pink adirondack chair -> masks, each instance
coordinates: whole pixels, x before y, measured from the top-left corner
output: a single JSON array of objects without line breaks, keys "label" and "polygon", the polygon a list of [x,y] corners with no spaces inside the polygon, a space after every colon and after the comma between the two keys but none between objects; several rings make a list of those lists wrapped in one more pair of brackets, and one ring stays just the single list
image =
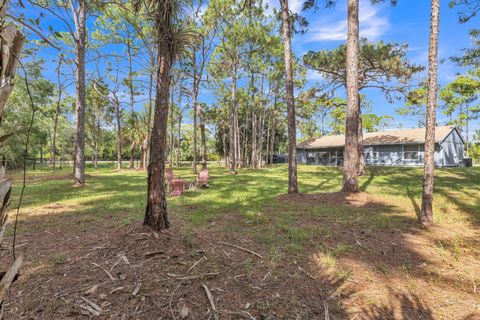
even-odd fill
[{"label": "pink adirondack chair", "polygon": [[173,196],[178,196],[182,195],[185,190],[185,184],[184,180],[180,179],[175,179],[173,174],[173,170],[171,168],[167,168],[166,170],[167,180],[167,191]]},{"label": "pink adirondack chair", "polygon": [[208,186],[208,169],[205,168],[201,170],[197,178],[196,179],[196,188],[198,189],[202,186]]}]

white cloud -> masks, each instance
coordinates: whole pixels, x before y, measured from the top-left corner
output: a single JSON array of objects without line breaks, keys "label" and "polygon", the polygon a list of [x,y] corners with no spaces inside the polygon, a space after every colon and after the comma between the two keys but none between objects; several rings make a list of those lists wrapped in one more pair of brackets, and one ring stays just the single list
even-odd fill
[{"label": "white cloud", "polygon": [[[303,7],[303,2],[306,0],[289,0],[288,2],[289,6],[289,10],[295,13],[300,13]],[[269,7],[266,11],[267,14],[272,15],[274,7],[278,12],[280,9],[280,5],[279,0],[267,0],[265,4]]]},{"label": "white cloud", "polygon": [[[337,7],[342,6],[343,10],[340,10],[343,17],[338,21],[338,15],[333,15],[326,19],[321,19],[311,26],[307,42],[320,41],[342,41],[347,39],[347,20],[345,7],[343,2],[336,5]],[[380,14],[380,9],[379,5],[373,6],[366,0],[360,2],[359,14],[360,28],[360,36],[371,40],[375,40],[382,36],[389,28],[390,26],[388,19]]]},{"label": "white cloud", "polygon": [[289,9],[293,12],[298,13],[302,10],[303,6],[303,4],[304,0],[290,0],[289,3]]},{"label": "white cloud", "polygon": [[314,70],[308,68],[306,76],[307,80],[312,81],[317,81],[324,80],[324,79],[320,73]]}]

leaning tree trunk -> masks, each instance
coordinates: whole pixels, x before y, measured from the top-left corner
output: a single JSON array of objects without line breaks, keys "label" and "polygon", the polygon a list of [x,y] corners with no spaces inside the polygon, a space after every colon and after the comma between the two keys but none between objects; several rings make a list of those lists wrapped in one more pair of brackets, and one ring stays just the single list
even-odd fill
[{"label": "leaning tree trunk", "polygon": [[348,24],[347,47],[346,79],[347,99],[346,123],[345,144],[343,178],[343,184],[342,191],[347,192],[359,192],[358,181],[359,155],[359,140],[358,136],[359,128],[359,119],[360,115],[359,108],[359,78],[358,74],[359,60],[359,0],[348,0]]},{"label": "leaning tree trunk", "polygon": [[78,14],[75,13],[76,36],[75,49],[75,63],[76,67],[75,76],[76,94],[74,139],[75,149],[75,161],[74,180],[76,185],[84,185],[85,181],[85,166],[84,151],[85,139],[84,135],[85,123],[85,110],[86,106],[85,95],[85,62],[86,40],[86,5],[85,0],[80,0],[78,3]]},{"label": "leaning tree trunk", "polygon": [[437,90],[438,55],[438,42],[439,26],[440,4],[440,0],[432,0],[431,4],[429,57],[428,78],[428,90],[427,101],[426,122],[425,145],[424,171],[422,200],[420,221],[423,226],[427,228],[433,224],[433,197],[434,179],[435,145],[436,108]]},{"label": "leaning tree trunk", "polygon": [[157,70],[155,107],[153,125],[150,146],[150,162],[148,168],[148,191],[147,204],[144,223],[155,230],[162,230],[168,228],[169,224],[167,212],[167,205],[165,185],[165,163],[167,152],[167,136],[169,100],[170,87],[171,83],[171,69],[174,63],[174,58],[171,54],[171,45],[159,42],[158,55],[157,61],[158,65]]},{"label": "leaning tree trunk", "polygon": [[296,124],[294,100],[293,66],[291,46],[291,29],[288,5],[288,0],[280,0],[281,4],[282,18],[282,30],[284,41],[284,53],[286,77],[286,99],[288,123],[288,161],[289,165],[288,184],[288,193],[298,193],[297,174],[296,143]]},{"label": "leaning tree trunk", "polygon": [[[0,101],[0,124],[1,124],[5,107],[8,99],[14,87],[14,80],[18,63],[18,59],[20,56],[24,41],[24,37],[17,29],[14,24],[6,24],[5,19],[8,4],[6,0],[2,0],[0,7]],[[8,216],[7,212],[12,185],[11,181],[6,178],[6,161],[4,157],[0,164],[0,245],[2,244],[4,235],[7,225]],[[0,278],[0,308],[9,288],[18,273],[23,260],[23,253],[17,256],[14,251],[14,259],[13,263],[5,273]],[[5,141],[10,134],[1,137],[0,141]],[[1,148],[3,143],[0,143]]]}]

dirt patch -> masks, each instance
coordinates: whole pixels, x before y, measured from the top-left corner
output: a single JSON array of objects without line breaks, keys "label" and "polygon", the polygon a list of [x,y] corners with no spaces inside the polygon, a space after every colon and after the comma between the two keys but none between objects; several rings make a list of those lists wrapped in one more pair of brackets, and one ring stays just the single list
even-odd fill
[{"label": "dirt patch", "polygon": [[356,193],[340,192],[334,192],[330,193],[306,194],[299,193],[295,194],[286,194],[278,197],[278,200],[300,205],[305,204],[325,205],[332,206],[342,205],[358,207],[376,207],[386,204],[384,200],[382,199],[363,192]]},{"label": "dirt patch", "polygon": [[[253,224],[242,218],[241,207],[215,218],[207,226],[193,227],[175,214],[171,215],[172,229],[165,233],[154,232],[138,222],[122,226],[119,222],[131,216],[121,212],[81,223],[85,216],[63,213],[51,218],[64,223],[40,225],[45,218],[32,217],[21,224],[30,234],[19,235],[18,244],[27,243],[28,250],[20,279],[15,283],[4,306],[5,319],[215,319],[302,319],[336,319],[480,319],[480,298],[477,287],[480,256],[478,232],[466,228],[458,240],[458,233],[439,226],[429,233],[408,224],[404,230],[399,222],[381,229],[369,229],[356,223],[345,225],[328,216],[312,216],[302,211],[302,205],[362,207],[372,208],[379,205],[378,210],[365,210],[373,212],[382,210],[382,200],[367,194],[332,193],[328,194],[282,196],[278,199],[300,207],[295,218],[289,221],[288,229],[276,224],[274,218],[280,212],[262,211],[266,224]],[[255,238],[254,228],[259,236],[268,231],[275,235],[268,243]],[[61,204],[53,203],[46,207],[53,211],[65,211]],[[10,259],[10,252],[4,249],[2,262]],[[197,211],[198,207],[191,205],[181,209]],[[313,232],[296,234],[296,230],[305,231],[307,226]],[[279,238],[297,246],[288,247]],[[226,232],[225,226],[236,226]]]},{"label": "dirt patch", "polygon": [[[89,233],[80,238],[74,233],[55,246],[51,243],[37,246],[34,252],[30,251],[20,279],[16,283],[5,305],[6,317],[10,319],[87,319],[98,313],[98,319],[209,319],[216,315],[220,319],[281,319],[290,314],[302,315],[303,319],[313,319],[322,316],[327,308],[330,315],[340,318],[346,316],[338,305],[338,298],[333,293],[340,290],[342,282],[327,274],[311,275],[310,266],[299,261],[291,261],[287,264],[272,268],[265,253],[253,247],[248,239],[230,239],[234,247],[212,238],[195,240],[200,245],[192,245],[191,239],[186,239],[178,232],[183,222],[177,220],[169,233],[156,233],[138,223],[121,228],[110,228],[109,232],[96,237]],[[51,237],[40,238],[36,236],[38,243]],[[214,299],[209,301],[207,290]]]}]

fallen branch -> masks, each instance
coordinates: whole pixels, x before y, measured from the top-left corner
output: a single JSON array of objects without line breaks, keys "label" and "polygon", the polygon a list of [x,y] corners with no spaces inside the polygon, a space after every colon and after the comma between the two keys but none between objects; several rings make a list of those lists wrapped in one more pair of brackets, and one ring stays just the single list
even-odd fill
[{"label": "fallen branch", "polygon": [[110,272],[102,267],[96,263],[92,262],[93,265],[99,268],[105,272],[113,282],[114,281],[116,280]]},{"label": "fallen branch", "polygon": [[256,256],[263,259],[264,257],[258,253],[249,249],[239,246],[225,242],[220,242],[221,244],[229,246],[243,251],[247,252]]},{"label": "fallen branch", "polygon": [[0,303],[4,301],[2,300],[4,299],[11,284],[14,280],[16,275],[17,275],[23,260],[23,253],[17,257],[12,266],[8,270],[2,278],[0,282]]},{"label": "fallen branch", "polygon": [[202,286],[207,296],[209,302],[212,309],[213,313],[215,319],[218,319],[216,307],[213,299],[213,295],[211,293],[209,289],[206,285],[203,284]]},{"label": "fallen branch", "polygon": [[101,314],[102,308],[92,301],[82,296],[79,297],[84,301],[96,311],[97,311],[99,316],[100,312]]},{"label": "fallen branch", "polygon": [[136,296],[139,292],[142,285],[141,281],[140,283],[138,283],[136,287],[132,293],[133,296]]},{"label": "fallen branch", "polygon": [[201,262],[204,258],[203,257],[201,258],[192,265],[187,271],[188,272],[190,272],[194,267],[195,269],[195,266]]},{"label": "fallen branch", "polygon": [[190,280],[200,279],[204,278],[218,275],[220,273],[208,273],[201,275],[194,275],[190,276],[178,275],[170,273],[167,273],[167,276],[174,278],[178,280],[185,280],[183,281]]},{"label": "fallen branch", "polygon": [[165,251],[161,250],[157,250],[159,251],[148,252],[144,254],[145,257],[149,257],[154,256],[160,254],[165,254]]}]

